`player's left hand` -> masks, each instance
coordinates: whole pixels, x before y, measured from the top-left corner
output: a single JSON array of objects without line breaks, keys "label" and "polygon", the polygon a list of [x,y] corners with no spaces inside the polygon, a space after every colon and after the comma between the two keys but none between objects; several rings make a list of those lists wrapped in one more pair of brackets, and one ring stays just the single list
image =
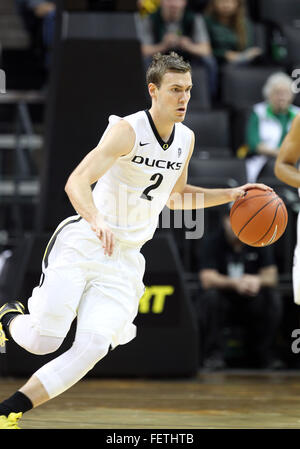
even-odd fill
[{"label": "player's left hand", "polygon": [[259,189],[265,191],[273,192],[273,189],[270,187],[264,184],[260,183],[248,183],[239,187],[235,188],[232,189],[232,201],[235,201],[236,199],[243,198],[248,190],[255,189],[253,188]]}]

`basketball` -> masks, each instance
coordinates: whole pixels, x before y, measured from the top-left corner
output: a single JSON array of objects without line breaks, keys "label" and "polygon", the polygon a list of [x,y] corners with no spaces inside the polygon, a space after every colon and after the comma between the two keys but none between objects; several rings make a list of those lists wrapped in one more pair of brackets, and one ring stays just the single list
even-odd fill
[{"label": "basketball", "polygon": [[282,235],[286,228],[288,220],[288,215],[286,207],[283,201],[275,192],[266,191],[254,188],[247,191],[244,197],[236,200],[233,205],[230,211],[230,219],[232,230],[239,240],[250,246],[261,247],[270,245],[277,241]]}]

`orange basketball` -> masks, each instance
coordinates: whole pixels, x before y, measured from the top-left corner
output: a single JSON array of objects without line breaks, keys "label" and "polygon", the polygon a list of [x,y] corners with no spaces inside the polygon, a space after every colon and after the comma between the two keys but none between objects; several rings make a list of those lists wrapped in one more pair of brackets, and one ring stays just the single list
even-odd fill
[{"label": "orange basketball", "polygon": [[230,220],[232,229],[236,236],[243,242],[250,246],[260,247],[272,244],[280,238],[286,229],[288,218],[286,207],[283,201],[275,192],[265,191],[255,188],[247,191],[244,197],[235,201],[230,211]]}]

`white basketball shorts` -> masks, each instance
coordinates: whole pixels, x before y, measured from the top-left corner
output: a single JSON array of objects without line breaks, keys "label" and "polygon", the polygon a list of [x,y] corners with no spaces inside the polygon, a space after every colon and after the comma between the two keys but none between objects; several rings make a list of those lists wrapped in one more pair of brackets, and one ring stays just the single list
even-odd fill
[{"label": "white basketball shorts", "polygon": [[130,246],[117,240],[112,256],[104,255],[104,250],[101,242],[96,236],[86,221],[78,216],[72,216],[62,222],[58,227],[51,238],[44,254],[41,280],[39,286],[34,288],[31,297],[28,301],[28,307],[34,323],[41,335],[64,337],[67,333],[73,320],[77,316],[77,330],[101,334],[109,339],[113,348],[118,345],[127,343],[136,336],[136,328],[133,321],[138,312],[139,301],[144,292],[143,278],[145,266],[145,260],[139,248]]}]

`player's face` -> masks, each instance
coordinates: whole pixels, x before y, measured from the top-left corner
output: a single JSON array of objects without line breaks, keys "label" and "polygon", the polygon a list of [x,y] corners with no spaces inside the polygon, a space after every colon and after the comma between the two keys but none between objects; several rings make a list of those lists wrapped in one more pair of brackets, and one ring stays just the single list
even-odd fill
[{"label": "player's face", "polygon": [[156,90],[156,97],[157,105],[162,114],[165,116],[167,115],[169,120],[173,122],[180,122],[184,120],[191,95],[192,81],[190,72],[183,73],[167,72],[163,77],[160,88]]}]

